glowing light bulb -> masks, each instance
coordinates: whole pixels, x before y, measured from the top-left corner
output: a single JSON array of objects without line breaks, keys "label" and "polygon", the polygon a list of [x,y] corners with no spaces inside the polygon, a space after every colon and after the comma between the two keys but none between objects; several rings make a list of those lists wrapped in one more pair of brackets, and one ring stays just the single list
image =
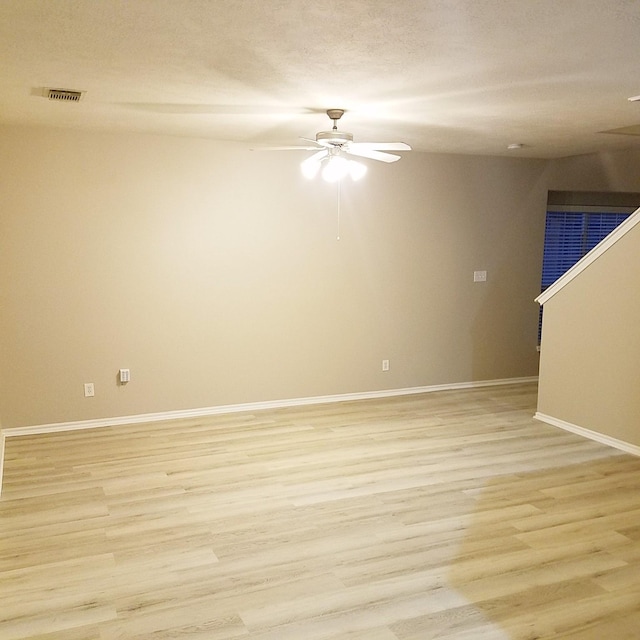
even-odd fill
[{"label": "glowing light bulb", "polygon": [[321,163],[312,156],[312,157],[308,159],[301,163],[301,170],[304,177],[308,179],[313,179],[317,174],[320,168]]},{"label": "glowing light bulb", "polygon": [[362,163],[352,160],[348,162],[349,166],[349,173],[353,181],[361,180],[367,172],[367,166]]},{"label": "glowing light bulb", "polygon": [[336,182],[347,175],[349,172],[349,162],[344,158],[338,155],[329,157],[329,158],[322,172],[323,179],[328,182]]}]

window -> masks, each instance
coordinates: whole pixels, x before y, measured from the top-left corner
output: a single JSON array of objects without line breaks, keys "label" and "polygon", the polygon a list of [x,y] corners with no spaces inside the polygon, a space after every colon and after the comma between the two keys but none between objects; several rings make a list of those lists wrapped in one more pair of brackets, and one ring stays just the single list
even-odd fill
[{"label": "window", "polygon": [[[631,211],[599,211],[591,207],[586,207],[582,210],[569,210],[565,207],[558,207],[557,210],[548,210],[546,219],[541,291],[543,292],[600,242],[630,215]],[[542,306],[540,310],[538,333],[538,343],[541,339],[542,317]]]}]

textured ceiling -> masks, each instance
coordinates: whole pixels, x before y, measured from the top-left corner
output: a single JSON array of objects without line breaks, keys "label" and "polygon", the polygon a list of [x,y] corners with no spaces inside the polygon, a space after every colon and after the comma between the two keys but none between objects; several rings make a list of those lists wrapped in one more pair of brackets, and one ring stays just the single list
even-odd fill
[{"label": "textured ceiling", "polygon": [[[640,104],[626,100],[640,93],[640,0],[238,0],[0,0],[0,122],[166,133],[240,141],[250,146],[298,144],[298,136],[312,136],[331,125],[324,112],[330,106],[347,109],[340,128],[352,132],[357,141],[403,141],[422,151],[552,158],[640,144],[639,136],[601,132],[618,129],[635,131],[640,123]],[[41,96],[46,87],[86,91],[79,104],[54,103]],[[525,144],[519,151],[506,151],[509,143]]]}]

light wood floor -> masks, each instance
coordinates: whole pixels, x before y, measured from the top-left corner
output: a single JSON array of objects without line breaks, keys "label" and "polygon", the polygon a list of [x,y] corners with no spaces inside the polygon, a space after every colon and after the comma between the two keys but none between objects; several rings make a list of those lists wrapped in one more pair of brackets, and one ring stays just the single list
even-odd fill
[{"label": "light wood floor", "polygon": [[448,392],[56,434],[10,438],[7,442],[4,495],[0,503],[0,639],[85,640],[184,638],[214,640],[493,640],[516,639],[617,640],[640,637],[640,460],[534,421],[535,386],[518,385],[457,392]]}]

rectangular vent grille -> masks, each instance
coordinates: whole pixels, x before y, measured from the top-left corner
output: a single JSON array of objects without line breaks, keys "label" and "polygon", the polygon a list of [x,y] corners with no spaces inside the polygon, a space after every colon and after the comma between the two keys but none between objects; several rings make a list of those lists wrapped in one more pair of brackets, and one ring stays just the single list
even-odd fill
[{"label": "rectangular vent grille", "polygon": [[79,102],[82,96],[82,92],[78,91],[67,90],[57,89],[47,89],[47,97],[51,100],[57,101],[72,102]]}]

